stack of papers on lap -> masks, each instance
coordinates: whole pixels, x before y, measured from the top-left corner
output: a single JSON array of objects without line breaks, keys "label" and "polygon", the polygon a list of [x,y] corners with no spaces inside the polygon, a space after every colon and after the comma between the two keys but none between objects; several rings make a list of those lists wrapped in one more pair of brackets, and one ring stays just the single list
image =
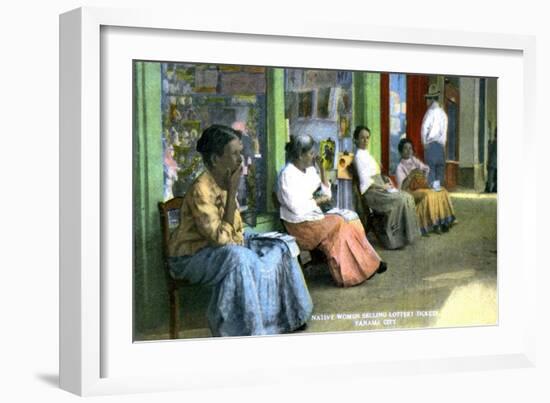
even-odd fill
[{"label": "stack of papers on lap", "polygon": [[300,251],[294,237],[289,234],[283,233],[276,231],[261,233],[256,235],[257,238],[266,238],[279,239],[283,241],[288,247],[293,257],[297,257],[300,253]]},{"label": "stack of papers on lap", "polygon": [[351,210],[346,209],[334,208],[332,209],[327,211],[326,214],[334,214],[338,215],[342,217],[348,222],[359,219],[359,217],[357,213]]}]

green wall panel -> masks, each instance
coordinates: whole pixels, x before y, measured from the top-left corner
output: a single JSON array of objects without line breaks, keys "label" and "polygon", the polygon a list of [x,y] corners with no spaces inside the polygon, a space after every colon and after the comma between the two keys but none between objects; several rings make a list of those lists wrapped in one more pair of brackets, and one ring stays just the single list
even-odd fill
[{"label": "green wall panel", "polygon": [[135,62],[134,67],[134,162],[134,277],[134,325],[136,331],[142,332],[155,327],[166,320],[168,316],[168,304],[162,264],[162,254],[159,218],[157,204],[163,198],[163,180],[161,110],[161,84],[160,63]]},{"label": "green wall panel", "polygon": [[371,129],[370,152],[379,163],[381,162],[381,122],[380,118],[381,114],[380,91],[380,73],[355,72],[353,76],[353,100],[354,108],[353,127],[360,125],[366,125]]},{"label": "green wall panel", "polygon": [[267,87],[266,96],[267,94],[267,150],[265,151],[267,159],[267,201],[268,211],[275,211],[272,199],[271,194],[275,187],[278,172],[285,165],[285,156],[286,132],[284,95],[284,69],[278,68],[268,68],[266,73]]}]

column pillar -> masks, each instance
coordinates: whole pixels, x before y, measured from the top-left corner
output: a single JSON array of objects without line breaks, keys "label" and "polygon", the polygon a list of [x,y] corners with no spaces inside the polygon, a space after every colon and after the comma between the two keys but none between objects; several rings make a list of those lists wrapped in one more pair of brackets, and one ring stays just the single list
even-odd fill
[{"label": "column pillar", "polygon": [[267,89],[266,93],[267,97],[267,149],[265,153],[267,158],[267,207],[268,211],[272,212],[276,210],[273,202],[272,193],[275,189],[278,173],[283,167],[285,163],[285,147],[287,140],[286,124],[285,120],[284,85],[284,69],[280,68],[268,68],[266,72]]},{"label": "column pillar", "polygon": [[479,191],[484,188],[483,164],[479,163],[479,146],[478,142],[479,132],[479,79],[475,78],[461,77],[459,82],[460,88],[459,136],[459,184],[464,187],[473,188]]},{"label": "column pillar", "polygon": [[161,103],[161,78],[160,63],[135,62],[134,67],[134,87],[135,91],[134,110],[134,170],[133,186],[134,198],[134,287],[135,330],[141,331],[153,328],[166,321],[168,314],[167,296],[162,263],[161,235],[157,203],[163,199],[163,173]]},{"label": "column pillar", "polygon": [[380,77],[380,73],[355,72],[353,75],[353,101],[354,107],[353,128],[358,125],[365,125],[369,127],[371,131],[371,136],[369,150],[372,156],[380,163],[381,161],[381,120]]}]

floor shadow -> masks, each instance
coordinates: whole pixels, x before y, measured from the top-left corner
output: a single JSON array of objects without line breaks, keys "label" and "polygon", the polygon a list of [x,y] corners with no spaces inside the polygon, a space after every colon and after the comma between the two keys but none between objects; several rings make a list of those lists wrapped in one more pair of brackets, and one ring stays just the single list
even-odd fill
[{"label": "floor shadow", "polygon": [[42,374],[36,374],[36,377],[40,380],[49,385],[55,387],[59,387],[59,375],[57,374],[46,374],[40,373]]}]

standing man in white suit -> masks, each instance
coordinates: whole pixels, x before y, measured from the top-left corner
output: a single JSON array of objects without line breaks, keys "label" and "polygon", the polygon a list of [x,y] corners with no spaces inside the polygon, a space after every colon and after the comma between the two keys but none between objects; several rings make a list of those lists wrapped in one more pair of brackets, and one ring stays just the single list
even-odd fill
[{"label": "standing man in white suit", "polygon": [[438,187],[444,185],[445,167],[445,148],[447,137],[448,117],[437,101],[440,92],[436,84],[430,84],[428,92],[425,96],[428,107],[423,119],[421,130],[421,138],[424,148],[425,154],[425,161],[430,168],[428,178],[429,184],[433,187]]}]

